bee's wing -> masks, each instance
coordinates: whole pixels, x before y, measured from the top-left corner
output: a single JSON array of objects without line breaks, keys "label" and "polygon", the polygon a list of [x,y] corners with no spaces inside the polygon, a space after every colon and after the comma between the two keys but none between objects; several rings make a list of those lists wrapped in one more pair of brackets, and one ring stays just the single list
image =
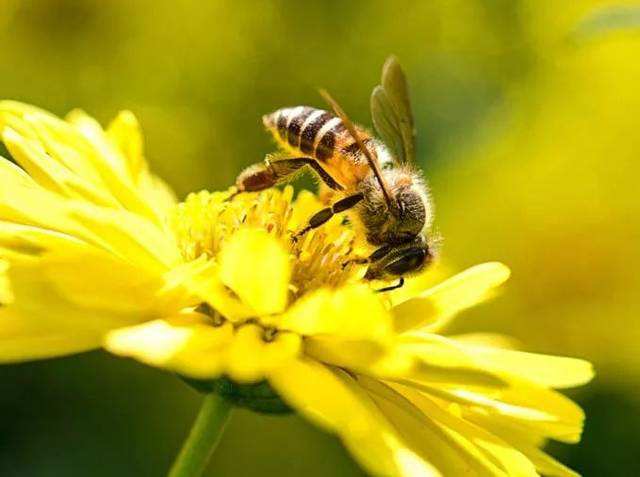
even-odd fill
[{"label": "bee's wing", "polygon": [[320,93],[327,102],[332,108],[334,112],[340,119],[355,142],[358,146],[359,150],[363,153],[379,184],[384,195],[387,206],[391,209],[392,205],[391,194],[388,186],[381,173],[380,167],[375,156],[366,148],[361,138],[360,138],[356,128],[339,104],[334,100],[328,92],[324,90],[320,90]]},{"label": "bee's wing", "polygon": [[371,114],[374,125],[378,133],[387,146],[391,148],[400,162],[413,162],[415,158],[415,131],[409,96],[408,87],[405,75],[396,58],[392,56],[385,61],[382,72],[381,84],[375,87],[371,96]]}]

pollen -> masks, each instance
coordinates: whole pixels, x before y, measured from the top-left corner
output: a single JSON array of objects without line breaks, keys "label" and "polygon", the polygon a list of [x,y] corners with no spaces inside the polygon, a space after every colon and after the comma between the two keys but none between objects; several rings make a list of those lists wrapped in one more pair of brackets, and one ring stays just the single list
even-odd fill
[{"label": "pollen", "polygon": [[185,261],[195,260],[203,256],[215,260],[227,239],[242,228],[251,228],[264,230],[278,239],[290,256],[292,275],[290,287],[294,299],[310,291],[324,287],[335,288],[361,277],[363,272],[353,262],[360,247],[356,244],[355,235],[349,222],[340,216],[334,217],[320,228],[310,231],[297,241],[292,239],[294,233],[304,227],[311,216],[324,205],[309,191],[303,191],[294,199],[293,187],[287,186],[283,190],[273,189],[258,193],[243,193],[229,199],[233,191],[211,193],[204,191],[191,194],[177,206],[170,220],[180,250]]}]

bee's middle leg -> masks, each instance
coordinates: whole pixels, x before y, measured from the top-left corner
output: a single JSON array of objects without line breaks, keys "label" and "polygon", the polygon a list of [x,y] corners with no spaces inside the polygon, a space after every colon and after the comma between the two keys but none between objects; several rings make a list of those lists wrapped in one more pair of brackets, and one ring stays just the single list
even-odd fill
[{"label": "bee's middle leg", "polygon": [[339,200],[330,206],[322,209],[313,215],[309,220],[308,225],[302,229],[293,236],[294,241],[297,240],[309,231],[318,227],[325,223],[336,214],[347,210],[353,207],[361,201],[364,197],[362,193],[358,193]]},{"label": "bee's middle leg", "polygon": [[308,157],[298,157],[296,158],[291,158],[272,160],[266,159],[261,163],[257,163],[248,167],[240,174],[236,180],[236,185],[238,192],[252,192],[264,190],[291,179],[303,167],[308,166],[312,168],[326,185],[332,189],[337,190],[341,190],[342,186],[334,180],[329,173],[327,173],[317,161]]}]

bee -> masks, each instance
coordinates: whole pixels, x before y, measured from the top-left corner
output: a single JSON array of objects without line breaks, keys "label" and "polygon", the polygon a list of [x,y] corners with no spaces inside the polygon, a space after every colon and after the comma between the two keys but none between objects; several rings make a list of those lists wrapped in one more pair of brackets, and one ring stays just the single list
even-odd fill
[{"label": "bee", "polygon": [[433,251],[430,245],[429,231],[432,223],[433,208],[428,189],[415,163],[415,133],[406,77],[395,57],[389,57],[383,66],[381,84],[375,87],[371,95],[370,102],[372,120],[381,140],[374,137],[361,127],[353,124],[338,104],[324,91],[320,92],[332,108],[332,112],[305,106],[280,109],[263,117],[264,126],[272,133],[282,150],[282,154],[269,156],[262,162],[248,167],[236,179],[237,192],[259,191],[290,180],[304,169],[311,169],[321,181],[321,196],[328,205],[312,216],[305,227],[294,234],[293,239],[298,241],[306,232],[321,226],[335,214],[347,212],[351,221],[365,234],[367,242],[376,248],[368,257],[352,261],[368,266],[364,279],[392,280],[398,278],[398,284],[380,290],[387,291],[404,285],[404,277],[419,272],[433,260]]}]

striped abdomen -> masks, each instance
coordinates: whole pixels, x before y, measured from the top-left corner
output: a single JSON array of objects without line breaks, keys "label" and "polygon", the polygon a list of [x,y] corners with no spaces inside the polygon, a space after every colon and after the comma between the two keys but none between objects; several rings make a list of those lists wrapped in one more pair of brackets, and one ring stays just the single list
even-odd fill
[{"label": "striped abdomen", "polygon": [[[352,156],[357,154],[358,149],[354,139],[350,135],[340,118],[327,111],[304,106],[280,109],[263,117],[264,124],[283,145],[306,156],[314,158],[322,162],[328,162],[332,158],[338,156],[343,157],[347,155]],[[358,128],[359,136],[365,144],[370,143],[371,139],[367,133]]]}]

